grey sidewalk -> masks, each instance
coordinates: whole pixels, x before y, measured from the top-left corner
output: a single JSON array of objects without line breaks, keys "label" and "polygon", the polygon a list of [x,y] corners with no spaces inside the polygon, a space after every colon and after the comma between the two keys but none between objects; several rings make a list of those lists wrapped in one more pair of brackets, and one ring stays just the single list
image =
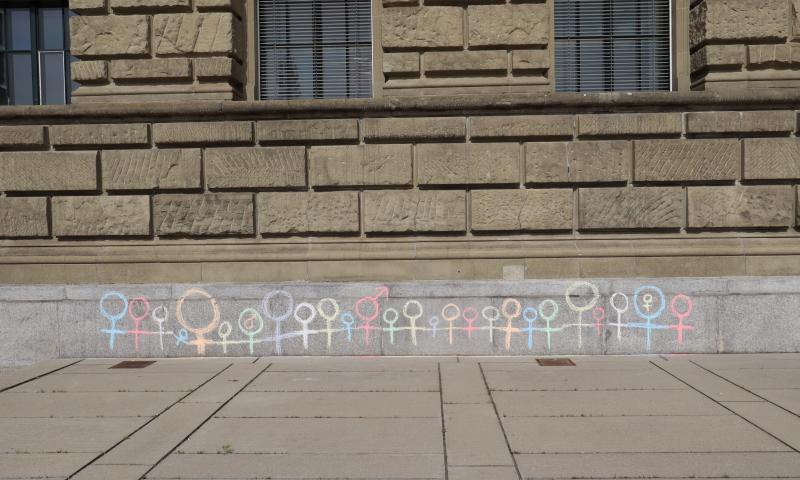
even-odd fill
[{"label": "grey sidewalk", "polygon": [[496,480],[536,478],[800,478],[800,354],[753,354],[619,357],[571,357],[575,366],[540,366],[533,357],[306,357],[163,359],[141,369],[108,369],[120,359],[58,360],[0,374],[0,478],[153,479],[193,478],[214,479],[401,479]]}]

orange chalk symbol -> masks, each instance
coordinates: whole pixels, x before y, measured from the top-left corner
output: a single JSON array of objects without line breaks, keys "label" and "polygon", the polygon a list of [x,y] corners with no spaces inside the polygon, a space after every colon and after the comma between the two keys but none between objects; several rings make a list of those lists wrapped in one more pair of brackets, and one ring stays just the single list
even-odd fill
[{"label": "orange chalk symbol", "polygon": [[[176,309],[176,317],[180,325],[190,332],[196,335],[196,339],[188,343],[197,346],[197,351],[199,355],[205,355],[205,345],[210,342],[204,336],[210,333],[218,327],[220,320],[220,308],[215,298],[207,292],[198,288],[192,288],[188,290],[178,299]],[[207,301],[211,307],[212,311],[212,318],[210,323],[204,327],[200,328],[195,327],[185,320],[183,313],[183,305],[187,298],[194,296],[201,297]]]}]

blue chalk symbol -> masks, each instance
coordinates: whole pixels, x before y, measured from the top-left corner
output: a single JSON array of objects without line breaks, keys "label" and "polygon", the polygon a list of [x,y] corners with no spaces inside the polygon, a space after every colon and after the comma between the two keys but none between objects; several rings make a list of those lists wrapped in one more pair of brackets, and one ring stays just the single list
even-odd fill
[{"label": "blue chalk symbol", "polygon": [[522,316],[525,321],[528,325],[527,327],[521,329],[521,331],[528,333],[527,344],[528,350],[533,350],[533,334],[534,330],[533,324],[539,318],[539,314],[536,308],[532,307],[527,307],[522,311]]},{"label": "blue chalk symbol", "polygon": [[345,329],[347,334],[348,342],[352,343],[352,331],[355,321],[353,314],[349,311],[346,311],[341,314],[340,319]]},{"label": "blue chalk symbol", "polygon": [[[111,291],[103,295],[99,303],[99,308],[102,314],[111,324],[109,329],[102,329],[101,331],[109,334],[109,350],[114,351],[115,339],[116,335],[124,335],[128,331],[118,329],[116,325],[118,321],[124,318],[128,311],[128,300],[121,292]],[[104,303],[111,298],[117,298],[123,302],[123,306],[118,314],[111,315],[105,308]]]},{"label": "blue chalk symbol", "polygon": [[[654,325],[651,323],[662,314],[666,306],[666,301],[664,293],[660,288],[650,285],[639,286],[634,292],[633,302],[636,313],[642,318],[646,320],[646,323],[628,323],[629,327],[646,329],[646,347],[649,352],[651,346],[651,334],[653,329],[664,329],[668,327],[664,326]],[[647,298],[651,291],[658,296],[658,307],[649,312],[648,306],[652,304],[652,298]],[[642,299],[648,301],[644,308],[648,311],[642,312],[639,300],[641,294]]]}]

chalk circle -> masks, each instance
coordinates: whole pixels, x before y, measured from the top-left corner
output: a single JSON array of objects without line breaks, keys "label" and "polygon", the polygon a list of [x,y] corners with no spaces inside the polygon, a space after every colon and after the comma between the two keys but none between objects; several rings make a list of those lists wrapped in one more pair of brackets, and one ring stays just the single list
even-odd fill
[{"label": "chalk circle", "polygon": [[[262,311],[267,318],[278,323],[287,320],[292,314],[294,310],[294,300],[291,294],[284,290],[275,290],[266,294],[262,301]],[[283,297],[287,300],[286,310],[279,315],[274,312],[271,305],[272,301],[277,297]]]},{"label": "chalk circle", "polygon": [[[151,315],[151,320],[158,324],[162,324],[166,322],[168,318],[168,310],[164,305],[160,305],[152,310]],[[156,312],[164,312],[161,316]]]},{"label": "chalk circle", "polygon": [[491,305],[485,307],[481,310],[481,314],[483,318],[491,323],[495,322],[495,321],[499,320],[500,316],[500,312],[498,308]]},{"label": "chalk circle", "polygon": [[[621,314],[627,311],[629,307],[629,300],[627,295],[621,292],[615,292],[610,298],[610,303],[612,308],[619,314]],[[621,299],[620,298],[624,300],[624,306],[620,306],[617,299]]]},{"label": "chalk circle", "polygon": [[[504,317],[510,320],[511,319],[519,317],[521,313],[522,309],[521,303],[517,300],[513,298],[508,298],[503,301],[501,307],[501,311]],[[511,313],[509,310],[509,306],[513,306],[514,309]]]},{"label": "chalk circle", "polygon": [[[176,307],[176,317],[180,325],[197,336],[200,337],[211,332],[217,328],[220,321],[220,308],[215,298],[207,292],[198,288],[192,288],[188,290],[178,299]],[[183,313],[183,305],[188,297],[197,296],[206,300],[212,308],[212,316],[211,321],[204,327],[198,329],[185,320]]]},{"label": "chalk circle", "polygon": [[[367,323],[370,323],[376,320],[379,314],[380,309],[380,305],[378,301],[377,302],[377,297],[366,296],[359,299],[356,303],[354,308],[357,317]],[[372,307],[372,311],[369,315],[364,313],[362,307],[366,302]]]},{"label": "chalk circle", "polygon": [[478,310],[474,307],[470,306],[462,310],[462,317],[470,326],[478,319],[479,315]]},{"label": "chalk circle", "polygon": [[355,319],[351,311],[344,311],[340,317],[340,321],[348,328],[352,327],[355,322]]},{"label": "chalk circle", "polygon": [[396,309],[392,308],[386,308],[383,314],[383,321],[391,327],[398,321],[399,317],[399,313]]},{"label": "chalk circle", "polygon": [[[115,322],[124,318],[128,311],[129,304],[127,299],[121,292],[111,291],[103,295],[99,303],[99,307],[102,315],[110,321]],[[108,312],[105,307],[105,303],[114,297],[122,302],[122,307],[118,313],[113,315]]]},{"label": "chalk circle", "polygon": [[[570,309],[577,312],[584,312],[593,308],[599,299],[600,296],[598,287],[590,282],[578,281],[569,286],[565,292],[565,300]],[[576,305],[571,297],[576,296],[580,297],[581,295],[575,292],[581,288],[588,288],[591,292],[592,298],[584,305]]]},{"label": "chalk circle", "polygon": [[[317,305],[317,309],[319,313],[324,319],[328,321],[332,321],[338,316],[340,312],[340,308],[338,303],[335,299],[331,298],[324,298],[319,301]],[[330,307],[333,313],[326,312],[326,306]]]},{"label": "chalk circle", "polygon": [[[548,323],[555,319],[559,310],[559,306],[554,300],[550,299],[544,299],[539,305],[538,309],[541,316]],[[549,307],[551,313],[546,313],[546,307]]]},{"label": "chalk circle", "polygon": [[603,307],[597,306],[599,307],[594,308],[592,312],[592,316],[595,321],[597,322],[601,322],[605,319],[606,315],[605,310]]},{"label": "chalk circle", "polygon": [[220,325],[217,331],[218,336],[224,340],[225,339],[230,335],[232,331],[232,327],[231,323],[227,321],[223,321]]},{"label": "chalk circle", "polygon": [[532,307],[526,307],[522,313],[523,318],[527,323],[531,324],[535,322],[539,317],[539,313],[536,308]]},{"label": "chalk circle", "polygon": [[461,309],[456,304],[450,303],[445,305],[442,310],[441,315],[444,320],[448,322],[453,322],[461,316]]},{"label": "chalk circle", "polygon": [[[690,315],[692,311],[693,305],[691,298],[683,294],[678,294],[673,297],[670,303],[670,308],[671,312],[675,317],[680,318],[684,318]],[[679,311],[679,302],[682,302],[685,309],[684,311]]]},{"label": "chalk circle", "polygon": [[[141,296],[130,299],[128,303],[128,312],[132,319],[136,322],[140,322],[147,317],[150,312],[150,304],[147,298],[142,296]],[[135,309],[135,305],[138,303],[142,304],[143,310],[140,316],[134,313]]]},{"label": "chalk circle", "polygon": [[[412,320],[415,320],[419,318],[423,315],[423,306],[419,301],[415,300],[410,300],[405,303],[402,310],[404,316]],[[408,311],[410,306],[412,306],[416,309],[416,313],[412,314]]]},{"label": "chalk circle", "polygon": [[[316,317],[316,311],[313,305],[309,303],[304,302],[297,305],[294,310],[294,319],[306,328]],[[302,315],[301,312],[307,311],[307,315]]]},{"label": "chalk circle", "polygon": [[237,322],[240,330],[246,335],[251,337],[256,335],[262,331],[264,326],[264,320],[258,311],[252,308],[245,308],[240,314]]},{"label": "chalk circle", "polygon": [[[651,321],[659,317],[663,312],[666,307],[666,300],[663,291],[658,287],[650,285],[644,285],[639,287],[634,291],[633,300],[635,311],[640,317],[646,320]],[[652,294],[655,294],[658,298],[658,308],[650,312],[642,312],[639,304],[640,295],[643,301],[648,294],[652,302]]]}]

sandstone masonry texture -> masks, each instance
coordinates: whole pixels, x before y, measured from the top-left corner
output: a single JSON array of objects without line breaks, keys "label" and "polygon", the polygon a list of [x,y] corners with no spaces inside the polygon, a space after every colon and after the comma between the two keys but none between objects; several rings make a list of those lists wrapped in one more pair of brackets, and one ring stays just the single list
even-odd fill
[{"label": "sandstone masonry texture", "polygon": [[48,237],[47,199],[43,197],[21,197],[17,198],[11,197],[0,197],[0,237]]},{"label": "sandstone masonry texture", "polygon": [[308,120],[275,120],[259,121],[256,125],[256,137],[259,142],[292,142],[321,141],[325,140],[334,141],[358,140],[358,124],[356,119],[310,119]]},{"label": "sandstone masonry texture", "polygon": [[71,54],[81,58],[104,56],[141,55],[150,53],[150,30],[147,16],[141,15],[129,15],[125,16],[112,15],[108,16],[74,16],[69,19],[71,48]]},{"label": "sandstone masonry texture", "polygon": [[682,181],[700,181],[733,180],[738,178],[741,159],[741,143],[735,139],[710,139],[706,140],[635,140],[635,181],[659,181],[663,182]]},{"label": "sandstone masonry texture", "polygon": [[779,179],[800,179],[800,138],[760,138],[758,139],[744,139],[744,169],[743,178],[747,180],[755,180],[762,179],[766,180]]},{"label": "sandstone masonry texture", "polygon": [[359,233],[359,196],[357,192],[272,192],[258,194],[259,222],[261,233],[269,234],[292,233]]},{"label": "sandstone masonry texture", "polygon": [[195,122],[173,123],[157,123],[152,126],[155,144],[175,144],[196,145],[220,143],[234,144],[249,143],[253,142],[252,124],[249,122],[235,121],[227,122]]},{"label": "sandstone masonry texture", "polygon": [[305,149],[301,147],[285,147],[251,148],[243,147],[241,148],[212,148],[206,150],[206,175],[209,188],[263,188],[286,187],[301,187],[306,185]]},{"label": "sandstone masonry texture", "polygon": [[738,66],[747,63],[747,49],[745,45],[708,45],[691,54],[691,71],[695,72],[707,67],[719,67]]},{"label": "sandstone masonry texture", "polygon": [[399,52],[395,53],[383,53],[383,71],[386,73],[419,73],[420,69],[420,58],[418,52]]},{"label": "sandstone masonry texture", "polygon": [[545,45],[548,43],[550,30],[549,5],[545,3],[530,4],[476,5],[468,5],[467,12],[469,27],[468,40],[469,46]]},{"label": "sandstone masonry texture", "polygon": [[517,116],[478,116],[470,118],[470,133],[472,138],[521,137],[571,137],[573,133],[573,117],[568,115],[521,115]]},{"label": "sandstone masonry texture", "polygon": [[53,145],[60,146],[118,146],[122,145],[133,146],[145,146],[149,144],[149,138],[147,124],[76,124],[74,125],[56,125],[49,127],[50,140]]},{"label": "sandstone masonry texture", "polygon": [[682,119],[680,113],[644,113],[630,114],[620,114],[578,115],[577,121],[578,125],[578,135],[583,137],[606,136],[669,135],[679,135],[682,131]]},{"label": "sandstone masonry texture", "polygon": [[158,150],[106,150],[101,152],[101,164],[103,188],[107,190],[141,190],[196,189],[201,188],[201,153],[199,149],[160,149]]},{"label": "sandstone masonry texture", "polygon": [[156,195],[153,202],[154,220],[157,235],[189,235],[193,236],[234,235],[254,234],[253,217],[253,198],[251,193],[221,193],[219,194],[188,194]]},{"label": "sandstone masonry texture", "polygon": [[239,37],[241,28],[239,20],[231,13],[222,12],[208,13],[162,14],[153,16],[154,42],[154,48],[157,55],[214,53],[225,54],[230,54],[238,58],[240,53]]},{"label": "sandstone masonry texture", "polygon": [[406,191],[386,190],[388,191],[363,191],[365,208],[365,231],[376,233],[407,232],[463,232],[466,228],[466,207],[465,192],[461,191],[410,190]]},{"label": "sandstone masonry texture", "polygon": [[789,227],[793,221],[792,215],[794,198],[793,187],[786,185],[775,185],[771,186],[731,186],[709,187],[689,187],[688,192],[688,228],[746,228]]},{"label": "sandstone masonry texture", "polygon": [[577,183],[600,182],[616,182],[627,181],[630,176],[632,157],[631,143],[626,141],[583,141],[579,142],[538,142],[525,144],[526,183],[558,183],[573,182]]},{"label": "sandstone masonry texture", "polygon": [[492,51],[471,51],[449,52],[432,52],[426,53],[424,57],[425,71],[434,73],[441,72],[487,71],[501,71],[505,72],[507,68],[507,60],[508,56],[505,50],[496,50]]},{"label": "sandstone masonry texture", "polygon": [[412,154],[411,145],[400,145],[325,146],[313,147],[309,150],[310,173],[312,186],[357,186],[410,185],[412,180]]},{"label": "sandstone masonry texture", "polygon": [[97,153],[93,152],[0,152],[0,191],[14,192],[19,191],[82,191],[95,190],[97,186],[97,175],[96,171]]},{"label": "sandstone masonry texture", "polygon": [[106,10],[106,0],[69,0],[69,8],[74,11],[84,13],[100,13]]},{"label": "sandstone masonry texture", "polygon": [[572,228],[572,191],[568,189],[549,189],[527,190],[513,189],[515,190],[476,190],[471,192],[471,227],[473,231],[525,231],[548,230],[568,230]]},{"label": "sandstone masonry texture", "polygon": [[32,147],[43,146],[45,143],[44,130],[44,126],[0,126],[0,146],[7,147]]},{"label": "sandstone masonry texture", "polygon": [[579,190],[579,228],[585,230],[598,229],[602,230],[621,229],[677,229],[682,226],[683,212],[683,194],[680,187],[623,187],[621,188],[583,188]]},{"label": "sandstone masonry texture", "polygon": [[440,143],[436,144],[419,144],[416,151],[417,163],[419,169],[418,180],[420,184],[433,185],[458,184],[484,184],[497,183],[502,184],[519,183],[520,178],[519,167],[519,145],[515,143],[476,143],[467,145],[462,143]]},{"label": "sandstone masonry texture", "polygon": [[534,49],[530,50],[514,50],[512,54],[512,69],[516,71],[519,70],[541,70],[548,69],[550,60],[549,55],[549,51],[546,49]]},{"label": "sandstone masonry texture", "polygon": [[74,197],[53,197],[53,227],[55,236],[141,236],[150,234],[150,217],[149,198],[145,196],[78,196]]},{"label": "sandstone masonry texture", "polygon": [[233,80],[239,82],[243,82],[243,67],[239,62],[234,59],[225,57],[204,57],[193,59],[192,63],[195,76],[199,79],[212,79],[216,78],[220,79]]},{"label": "sandstone masonry texture", "polygon": [[775,40],[785,40],[789,34],[790,22],[787,17],[789,12],[789,4],[784,0],[704,0],[691,10],[690,31],[690,39],[691,49],[706,43],[719,43],[736,40],[760,41]]},{"label": "sandstone masonry texture", "polygon": [[693,134],[708,133],[759,133],[778,132],[787,133],[795,130],[795,113],[790,111],[746,111],[744,112],[690,112],[686,114],[686,125],[687,133]]},{"label": "sandstone masonry texture", "polygon": [[410,7],[384,8],[382,14],[382,44],[383,48],[434,47],[459,47],[463,45],[463,11],[462,7],[438,6],[427,6],[423,7]]},{"label": "sandstone masonry texture", "polygon": [[749,67],[763,68],[778,67],[783,67],[800,64],[800,45],[794,44],[782,44],[778,45],[747,45]]},{"label": "sandstone masonry texture", "polygon": [[364,138],[370,140],[393,140],[453,138],[466,138],[466,122],[464,117],[430,117],[426,118],[391,118],[363,119]]},{"label": "sandstone masonry texture", "polygon": [[184,58],[171,58],[167,59],[125,60],[115,60],[110,62],[110,73],[112,78],[121,80],[140,79],[190,79],[192,74],[189,60]]},{"label": "sandstone masonry texture", "polygon": [[185,9],[190,7],[190,0],[109,0],[112,10],[146,10],[150,12],[154,10],[172,9],[181,8]]},{"label": "sandstone masonry texture", "polygon": [[71,63],[71,72],[73,80],[79,82],[100,82],[107,81],[108,77],[108,70],[106,61],[100,60],[95,61],[75,61]]}]

